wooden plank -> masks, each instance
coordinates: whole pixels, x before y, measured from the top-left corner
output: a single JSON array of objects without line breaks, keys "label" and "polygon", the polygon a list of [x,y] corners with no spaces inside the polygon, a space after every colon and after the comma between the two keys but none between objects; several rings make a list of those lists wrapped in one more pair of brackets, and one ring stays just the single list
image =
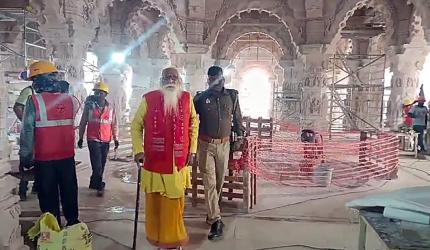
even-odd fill
[{"label": "wooden plank", "polygon": [[197,184],[198,176],[197,168],[198,170],[197,163],[192,166],[192,207],[196,207],[197,205],[197,188],[198,182]]},{"label": "wooden plank", "polygon": [[[241,183],[229,182],[225,182],[223,186],[223,188],[228,188],[230,193],[230,189],[232,193],[233,191],[233,189],[237,189],[242,190],[243,188],[243,184]],[[197,179],[197,181],[193,182],[193,185],[196,184],[199,186],[203,186],[203,181],[201,179]]]},{"label": "wooden plank", "polygon": [[[228,176],[233,176],[233,171],[229,169],[228,172]],[[233,193],[233,189],[231,188],[229,188],[228,191],[229,193]],[[224,186],[226,186],[226,184],[230,184],[234,182],[232,181],[228,181],[228,183],[224,183]],[[232,198],[228,198],[228,200],[232,200]],[[242,188],[241,186],[240,189]]]},{"label": "wooden plank", "polygon": [[[228,181],[239,182],[243,182],[243,177],[241,176],[225,176],[225,181],[230,182]],[[203,175],[201,173],[197,173],[196,176],[197,180],[199,179],[201,180]],[[196,171],[193,171],[193,175],[195,172]],[[194,176],[193,179],[191,180],[194,180]]]},{"label": "wooden plank", "polygon": [[[222,192],[222,196],[225,197],[229,198],[230,197],[238,199],[242,199],[243,198],[243,194],[241,193],[234,193]],[[204,194],[204,190],[200,189],[198,189],[197,192],[199,194]]]},{"label": "wooden plank", "polygon": [[250,185],[249,180],[250,180],[249,176],[249,172],[245,170],[244,172],[243,170],[243,176],[244,180],[246,180],[243,185],[243,203],[242,207],[243,211],[247,213],[249,212],[250,204],[252,204],[252,197],[250,202]]},{"label": "wooden plank", "polygon": [[[221,205],[222,207],[237,208],[237,203],[233,202],[222,202]],[[198,197],[196,201],[196,203],[201,204],[205,204],[205,199],[202,197]]]}]

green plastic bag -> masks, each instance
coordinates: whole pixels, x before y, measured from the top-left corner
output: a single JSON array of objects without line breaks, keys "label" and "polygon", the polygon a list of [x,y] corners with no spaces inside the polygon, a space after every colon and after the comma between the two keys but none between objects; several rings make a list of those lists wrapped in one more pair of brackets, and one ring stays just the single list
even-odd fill
[{"label": "green plastic bag", "polygon": [[38,220],[32,228],[28,231],[28,235],[31,240],[35,240],[36,237],[38,237],[37,244],[37,250],[92,250],[92,236],[86,224],[82,223],[76,224],[72,226],[64,228],[65,229],[61,230],[55,217],[55,216],[50,213],[44,213]]}]

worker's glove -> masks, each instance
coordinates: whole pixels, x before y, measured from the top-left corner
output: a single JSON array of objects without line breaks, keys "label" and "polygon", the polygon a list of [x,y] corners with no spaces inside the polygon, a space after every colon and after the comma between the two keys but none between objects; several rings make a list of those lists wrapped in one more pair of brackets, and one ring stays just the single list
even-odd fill
[{"label": "worker's glove", "polygon": [[187,166],[192,166],[196,164],[196,154],[194,153],[189,153],[188,158]]},{"label": "worker's glove", "polygon": [[134,157],[136,163],[138,163],[139,168],[142,164],[143,166],[144,160],[144,153],[143,152],[136,154]]},{"label": "worker's glove", "polygon": [[119,141],[118,140],[114,140],[114,145],[115,145],[114,149],[118,149],[119,145]]}]

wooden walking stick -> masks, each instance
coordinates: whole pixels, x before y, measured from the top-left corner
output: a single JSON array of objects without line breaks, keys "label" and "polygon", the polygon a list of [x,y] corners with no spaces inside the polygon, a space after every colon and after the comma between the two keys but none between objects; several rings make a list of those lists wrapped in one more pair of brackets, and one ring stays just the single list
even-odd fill
[{"label": "wooden walking stick", "polygon": [[139,215],[140,199],[141,180],[141,174],[143,162],[139,162],[138,164],[137,162],[138,168],[137,189],[135,213],[134,226],[133,245],[131,249],[136,250],[137,245],[137,238],[138,220]]}]

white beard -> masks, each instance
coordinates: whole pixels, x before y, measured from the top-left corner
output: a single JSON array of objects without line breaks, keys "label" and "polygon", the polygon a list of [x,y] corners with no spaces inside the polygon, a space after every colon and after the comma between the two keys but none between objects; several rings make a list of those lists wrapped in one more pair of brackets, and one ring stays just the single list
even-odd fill
[{"label": "white beard", "polygon": [[[171,87],[165,88],[167,87],[162,87],[160,91],[163,95],[164,105],[164,110],[165,114],[171,113],[175,113],[177,110],[178,102],[180,97],[182,93],[181,89],[177,86],[173,87]],[[168,85],[171,86],[173,85]]]}]

